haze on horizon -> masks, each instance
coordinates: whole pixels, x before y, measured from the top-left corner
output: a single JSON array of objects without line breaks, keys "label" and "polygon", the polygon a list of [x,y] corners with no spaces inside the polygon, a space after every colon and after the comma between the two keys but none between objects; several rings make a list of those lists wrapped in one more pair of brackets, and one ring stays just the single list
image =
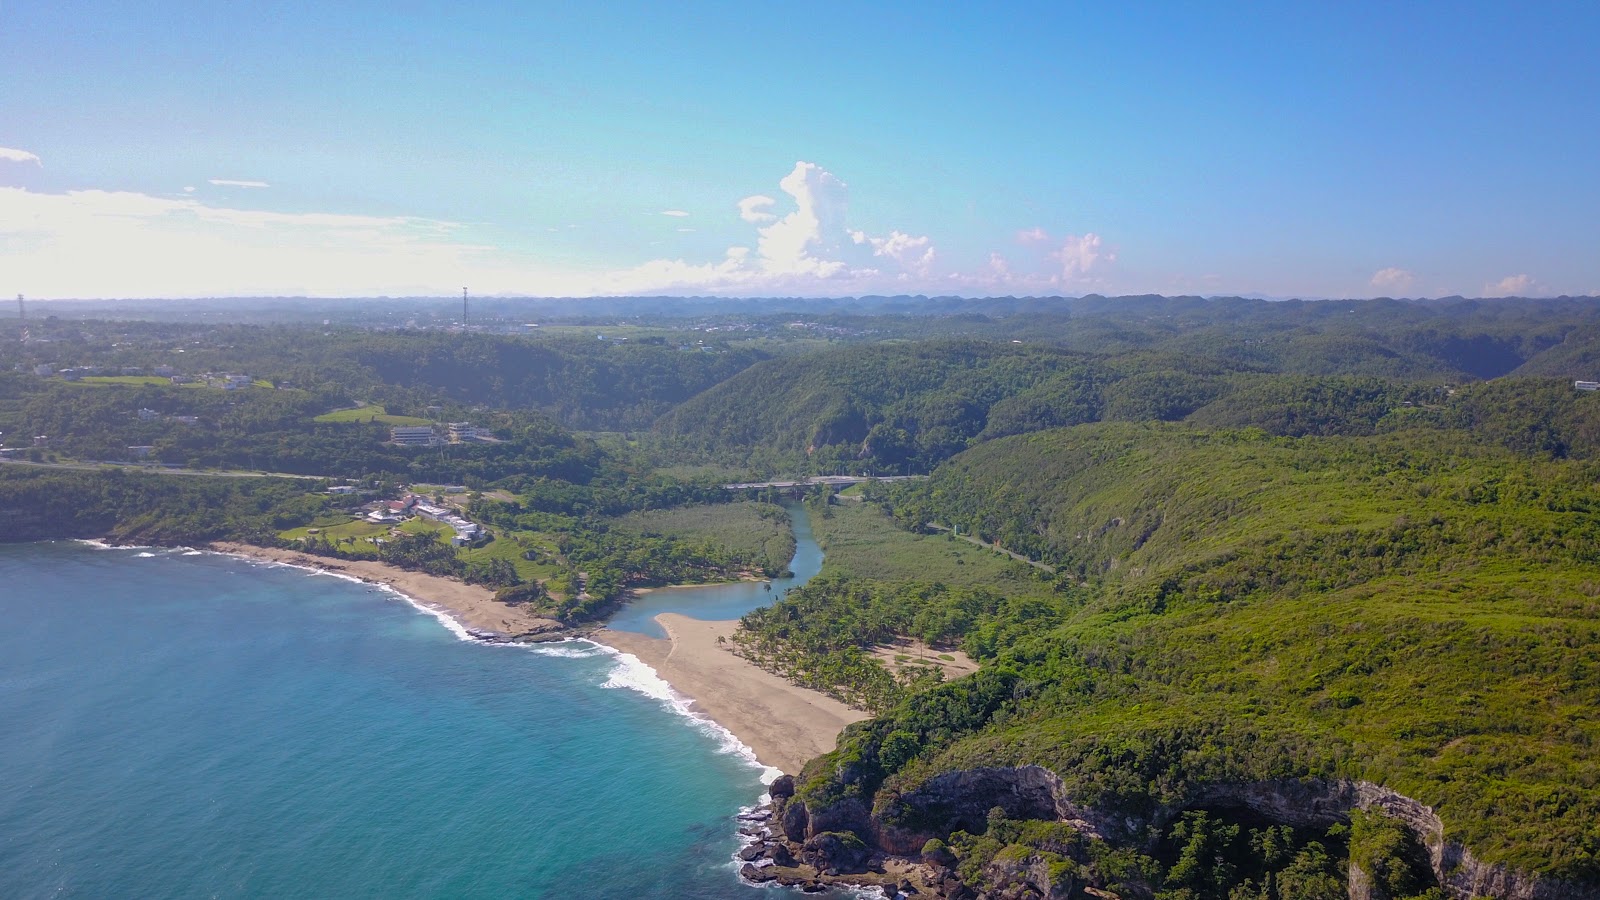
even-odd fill
[{"label": "haze on horizon", "polygon": [[1015,3],[992,9],[822,3],[800,9],[737,5],[404,3],[216,5],[186,0],[10,4],[0,7],[0,290],[41,298],[452,295],[468,284],[478,295],[926,295],[1234,294],[1313,297],[1600,294],[1600,254],[1594,253],[1600,64],[1589,47],[1600,13],[1582,3],[1415,5],[1090,7]]}]

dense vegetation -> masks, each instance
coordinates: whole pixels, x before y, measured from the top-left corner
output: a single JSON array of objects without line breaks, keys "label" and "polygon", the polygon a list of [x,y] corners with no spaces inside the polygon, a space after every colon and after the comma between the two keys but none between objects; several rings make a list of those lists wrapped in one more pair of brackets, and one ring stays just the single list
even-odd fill
[{"label": "dense vegetation", "polygon": [[[940,468],[932,479],[883,491],[880,497],[909,528],[937,520],[1048,561],[1076,581],[1056,602],[1025,607],[1026,615],[977,605],[960,644],[985,662],[989,683],[973,678],[908,697],[807,770],[813,798],[857,795],[892,810],[896,796],[937,772],[983,765],[1041,764],[1059,774],[1078,801],[1143,815],[1188,801],[1202,785],[1310,776],[1363,779],[1388,785],[1437,809],[1448,832],[1482,858],[1580,880],[1600,879],[1600,773],[1592,747],[1600,733],[1600,625],[1598,472],[1588,463],[1512,452],[1459,431],[1421,430],[1367,437],[1274,437],[1255,431],[1216,432],[1171,425],[1098,425],[1003,439],[977,447]],[[773,623],[817,609],[832,627],[802,629],[805,641],[838,632],[840,671],[877,616],[912,631],[950,609],[949,593],[896,590],[880,601],[871,587],[820,583],[808,591],[750,619],[758,634],[775,634]]]},{"label": "dense vegetation", "polygon": [[[818,806],[858,798],[888,824],[929,825],[910,797],[934,775],[981,766],[1045,765],[1076,802],[1148,824],[1142,840],[1112,844],[1004,809],[949,822],[934,852],[970,882],[999,889],[1024,870],[1172,900],[1281,900],[1338,896],[1353,865],[1393,897],[1439,896],[1410,831],[1368,813],[1328,829],[1293,829],[1201,803],[1208,786],[1310,777],[1375,781],[1437,809],[1449,839],[1512,869],[1600,884],[1600,657],[1600,488],[1600,397],[1570,383],[1600,376],[1600,318],[1585,300],[1273,303],[1235,299],[1085,297],[962,301],[879,298],[857,305],[694,301],[644,324],[628,301],[547,307],[582,325],[531,334],[40,320],[34,344],[0,346],[2,440],[30,462],[129,460],[131,447],[151,447],[150,464],[336,477],[360,485],[359,495],[327,496],[323,481],[0,467],[0,540],[79,536],[170,543],[235,538],[384,560],[491,584],[507,599],[574,622],[602,615],[632,586],[773,572],[789,555],[777,509],[730,503],[722,482],[804,473],[932,473],[926,481],[811,498],[814,528],[828,555],[824,577],[746,619],[740,650],[763,665],[878,713],[805,771],[800,796]],[[457,550],[442,527],[415,521],[393,531],[354,517],[363,502],[421,482],[466,486],[452,501],[489,529],[490,540]],[[901,637],[980,660],[978,673],[945,683],[933,670],[889,670],[868,650]],[[389,423],[462,420],[492,428],[499,442],[412,449],[385,444]],[[157,365],[252,376],[243,390],[166,384],[142,373]],[[116,375],[73,383],[33,373],[35,366],[97,365]]]}]

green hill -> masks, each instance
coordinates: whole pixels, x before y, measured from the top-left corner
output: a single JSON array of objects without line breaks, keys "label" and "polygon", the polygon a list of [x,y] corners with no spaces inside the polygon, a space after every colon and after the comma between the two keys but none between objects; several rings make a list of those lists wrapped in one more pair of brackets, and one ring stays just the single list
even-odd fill
[{"label": "green hill", "polygon": [[[799,796],[815,810],[848,810],[853,797],[874,810],[872,833],[938,836],[984,828],[949,800],[929,801],[943,772],[1042,765],[1060,779],[1059,795],[1107,820],[1164,831],[1182,809],[1216,807],[1219,786],[1274,785],[1307,778],[1381,786],[1436,810],[1447,844],[1463,847],[1480,862],[1593,886],[1600,878],[1600,760],[1600,623],[1600,489],[1590,462],[1543,459],[1472,440],[1464,431],[1426,430],[1367,437],[1270,437],[1259,431],[1201,431],[1185,426],[1104,424],[988,441],[942,465],[928,482],[895,488],[885,501],[908,527],[937,521],[1052,564],[1070,580],[1054,609],[987,607],[961,643],[986,665],[980,675],[914,694],[883,716],[847,734],[837,751],[808,765]],[[1176,849],[1124,833],[1119,846],[1170,876]],[[1115,866],[1102,857],[1095,878],[1111,884]],[[1317,838],[1329,848],[1345,838],[1331,831]],[[1024,614],[1028,627],[994,627]],[[998,853],[968,841],[964,853]]]}]

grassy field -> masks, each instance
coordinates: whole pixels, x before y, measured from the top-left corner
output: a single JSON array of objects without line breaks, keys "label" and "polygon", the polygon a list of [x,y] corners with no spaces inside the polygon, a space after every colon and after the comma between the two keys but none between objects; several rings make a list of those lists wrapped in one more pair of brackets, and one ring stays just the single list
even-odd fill
[{"label": "grassy field", "polygon": [[401,426],[410,425],[416,426],[429,424],[429,420],[413,416],[389,415],[383,405],[369,405],[367,406],[337,410],[317,416],[312,420],[319,423],[367,423],[376,422],[382,424]]},{"label": "grassy field", "polygon": [[823,575],[840,575],[877,580],[939,582],[958,587],[984,587],[1011,594],[1051,595],[1054,591],[1037,570],[1003,555],[947,536],[923,536],[901,529],[875,505],[848,501],[831,506],[827,515],[812,514],[813,530],[825,552]]},{"label": "grassy field", "polygon": [[708,543],[726,547],[743,556],[779,570],[785,569],[793,555],[795,544],[786,513],[773,504],[750,501],[680,507],[672,509],[635,512],[610,520],[613,527],[636,534],[658,534],[686,541]]},{"label": "grassy field", "polygon": [[279,532],[279,536],[287,540],[298,540],[313,536],[312,532],[331,541],[339,542],[350,538],[357,545],[354,550],[367,545],[364,539],[387,534],[388,526],[369,522],[363,519],[352,519],[346,516],[331,516],[318,519],[307,526]]},{"label": "grassy field", "polygon": [[171,383],[170,378],[159,376],[84,376],[78,382],[84,384],[127,385],[167,385]]}]

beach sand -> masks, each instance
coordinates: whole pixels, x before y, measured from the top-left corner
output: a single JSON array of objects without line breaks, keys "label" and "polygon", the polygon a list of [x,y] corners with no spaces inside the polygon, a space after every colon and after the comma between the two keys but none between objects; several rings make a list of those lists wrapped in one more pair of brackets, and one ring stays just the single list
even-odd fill
[{"label": "beach sand", "polygon": [[667,612],[654,618],[670,636],[667,640],[629,632],[603,630],[591,638],[633,656],[652,668],[680,694],[694,701],[695,708],[728,730],[751,749],[762,763],[796,775],[809,759],[833,749],[839,732],[848,724],[868,718],[868,714],[852,708],[817,691],[801,688],[752,664],[717,642],[719,637],[728,638],[738,626],[738,621],[703,621]]},{"label": "beach sand", "polygon": [[476,632],[493,632],[510,637],[546,634],[567,630],[561,622],[520,610],[498,601],[489,589],[450,578],[409,571],[374,561],[333,559],[290,550],[270,548],[231,542],[215,542],[209,548],[217,551],[262,560],[328,571],[357,578],[370,583],[387,585],[415,600],[447,614],[469,630]]},{"label": "beach sand", "polygon": [[[821,693],[795,685],[742,659],[716,639],[732,635],[738,621],[703,621],[667,612],[656,617],[670,639],[603,629],[590,638],[640,659],[680,694],[694,702],[694,708],[734,734],[763,763],[795,775],[809,759],[833,749],[838,733],[848,724],[869,716]],[[328,571],[391,587],[414,600],[445,613],[472,632],[496,632],[507,637],[549,635],[569,632],[560,622],[504,605],[486,588],[443,577],[404,570],[374,561],[332,559],[296,551],[217,541],[209,549],[249,558]]]}]

